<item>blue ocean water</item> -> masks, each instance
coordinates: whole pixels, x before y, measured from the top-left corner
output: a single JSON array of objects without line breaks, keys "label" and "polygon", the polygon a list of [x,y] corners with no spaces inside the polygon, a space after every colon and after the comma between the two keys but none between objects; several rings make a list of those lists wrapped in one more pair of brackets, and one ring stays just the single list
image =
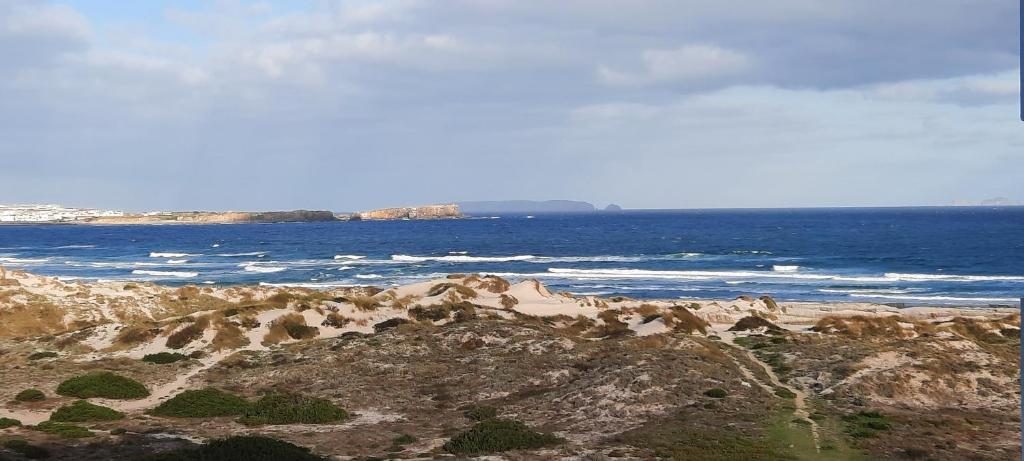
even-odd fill
[{"label": "blue ocean water", "polygon": [[992,208],[928,208],[635,211],[618,213],[515,215],[458,220],[224,225],[132,226],[26,225],[0,226],[0,263],[6,267],[69,278],[150,280],[174,284],[213,284],[266,283],[315,287],[405,284],[450,273],[489,272],[512,279],[537,278],[556,289],[580,294],[619,295],[649,298],[731,298],[743,294],[769,294],[783,300],[830,300],[972,305],[1017,304],[1024,291],[1024,207]]}]

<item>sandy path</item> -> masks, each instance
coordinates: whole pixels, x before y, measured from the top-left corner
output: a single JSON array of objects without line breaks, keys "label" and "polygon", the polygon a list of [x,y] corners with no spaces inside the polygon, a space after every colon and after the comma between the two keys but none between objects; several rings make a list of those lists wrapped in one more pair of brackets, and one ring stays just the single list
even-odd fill
[{"label": "sandy path", "polygon": [[[807,408],[806,399],[806,395],[802,390],[782,383],[769,365],[758,359],[755,354],[743,347],[736,345],[733,341],[736,335],[724,332],[719,334],[723,341],[731,345],[742,353],[750,360],[754,363],[758,364],[768,377],[770,382],[773,386],[787,389],[795,395],[793,416],[809,423],[811,433],[816,451],[820,452],[819,429],[816,421],[810,418],[810,414]],[[737,365],[744,376],[754,381],[761,387],[774,395],[774,389],[766,385],[759,380],[744,366],[737,361]]]},{"label": "sandy path", "polygon": [[175,380],[153,388],[149,397],[136,400],[124,400],[92,399],[97,403],[125,412],[137,411],[153,407],[172,396],[186,389],[188,380],[202,372],[214,366],[233,352],[218,352],[200,360],[200,365],[176,376]]}]

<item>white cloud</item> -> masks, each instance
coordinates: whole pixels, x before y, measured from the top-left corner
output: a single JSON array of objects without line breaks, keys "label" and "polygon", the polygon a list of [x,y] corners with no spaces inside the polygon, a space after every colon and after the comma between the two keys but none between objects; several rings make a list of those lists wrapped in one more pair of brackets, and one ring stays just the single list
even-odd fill
[{"label": "white cloud", "polygon": [[716,46],[715,45],[686,45],[678,48],[665,50],[646,50],[641,55],[642,69],[635,71],[619,71],[603,65],[598,68],[599,76],[604,83],[615,85],[639,85],[665,83],[706,83],[714,79],[733,76],[748,70],[751,65],[750,59],[742,53]]}]

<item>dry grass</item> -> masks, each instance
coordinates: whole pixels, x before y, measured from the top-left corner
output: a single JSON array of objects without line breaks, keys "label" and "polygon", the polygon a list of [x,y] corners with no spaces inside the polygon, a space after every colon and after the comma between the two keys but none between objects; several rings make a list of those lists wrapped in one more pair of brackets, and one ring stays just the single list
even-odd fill
[{"label": "dry grass", "polygon": [[240,327],[234,323],[224,319],[220,319],[217,323],[217,332],[212,341],[211,345],[213,349],[218,351],[228,349],[236,349],[247,346],[250,342]]},{"label": "dry grass", "polygon": [[906,330],[898,324],[906,321],[897,316],[877,317],[857,316],[846,317],[828,316],[818,321],[812,330],[820,333],[867,339],[876,338],[906,338],[913,335],[914,330]]},{"label": "dry grass", "polygon": [[208,316],[203,316],[196,319],[195,321],[173,333],[167,338],[166,347],[173,349],[181,349],[196,340],[202,337],[205,330],[210,324],[210,320]]},{"label": "dry grass", "polygon": [[354,295],[345,298],[346,302],[353,304],[356,308],[362,311],[373,311],[380,307],[381,305],[380,301],[371,296],[363,295]]},{"label": "dry grass", "polygon": [[511,309],[515,307],[519,302],[517,298],[511,295],[505,294],[501,294],[499,303],[506,309]]},{"label": "dry grass", "polygon": [[425,296],[429,297],[437,296],[454,289],[457,294],[465,299],[475,299],[478,295],[475,290],[464,285],[453,283],[442,283],[432,286]]},{"label": "dry grass", "polygon": [[336,312],[330,312],[326,317],[321,324],[321,326],[336,328],[342,328],[352,320]]},{"label": "dry grass", "polygon": [[134,347],[141,344],[149,342],[155,339],[160,330],[151,326],[129,326],[120,330],[113,343],[112,349],[126,349]]},{"label": "dry grass", "polygon": [[319,330],[315,327],[310,327],[306,325],[305,319],[302,315],[291,313],[277,318],[271,322],[269,330],[262,342],[265,345],[277,344],[290,339],[300,340],[313,338],[319,335]]},{"label": "dry grass", "polygon": [[488,275],[481,279],[477,286],[478,288],[497,294],[503,293],[509,290],[511,285],[508,281],[498,276]]},{"label": "dry grass", "polygon": [[672,306],[671,310],[662,314],[664,320],[666,325],[674,330],[690,334],[697,332],[706,335],[709,324],[705,321],[699,318],[686,308],[682,306]]}]

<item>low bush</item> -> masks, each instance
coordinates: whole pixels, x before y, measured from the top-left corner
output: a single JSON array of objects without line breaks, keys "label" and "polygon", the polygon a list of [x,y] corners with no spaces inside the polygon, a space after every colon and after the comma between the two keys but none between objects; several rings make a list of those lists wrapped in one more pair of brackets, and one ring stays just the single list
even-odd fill
[{"label": "low bush", "polygon": [[494,418],[497,416],[497,408],[490,406],[481,405],[471,407],[464,412],[464,415],[468,418],[477,421],[482,421]]},{"label": "low bush", "polygon": [[58,356],[58,352],[48,351],[40,351],[32,353],[28,356],[28,360],[38,360],[48,358],[53,358]]},{"label": "low bush", "polygon": [[21,402],[36,402],[45,400],[46,396],[41,390],[32,388],[31,388],[20,391],[15,397],[15,400]]},{"label": "low bush", "polygon": [[455,436],[443,445],[444,450],[453,454],[464,454],[493,453],[519,449],[535,449],[558,443],[562,440],[551,434],[537,432],[527,427],[524,423],[515,420],[495,419],[489,419],[478,423],[470,429]]},{"label": "low bush", "polygon": [[874,437],[878,432],[890,429],[892,425],[886,416],[877,411],[859,411],[859,412],[843,416],[843,420],[847,425],[847,431],[852,437],[859,438],[867,438]]},{"label": "low bush", "polygon": [[79,400],[71,404],[62,406],[53,412],[50,417],[50,421],[63,422],[111,421],[124,418],[124,413],[119,412],[110,408],[90,403],[84,400]]},{"label": "low bush", "polygon": [[134,399],[146,397],[151,395],[144,385],[135,380],[106,371],[97,371],[71,378],[61,383],[57,389],[57,394],[81,398],[91,398],[95,397],[115,399]]},{"label": "low bush", "polygon": [[713,388],[705,391],[704,394],[706,396],[719,399],[724,398],[728,396],[728,392],[726,390],[719,388]]},{"label": "low bush", "polygon": [[148,413],[157,416],[190,418],[200,417],[241,416],[250,408],[250,403],[244,398],[213,388],[208,388],[199,390],[187,390],[162,403]]},{"label": "low bush", "polygon": [[44,459],[50,457],[49,451],[45,448],[33,445],[22,439],[11,439],[4,442],[3,446],[29,459]]},{"label": "low bush", "polygon": [[309,449],[271,438],[260,436],[235,436],[224,439],[213,440],[197,448],[182,449],[142,458],[143,461],[322,461],[326,459],[311,453]]},{"label": "low bush", "polygon": [[5,428],[21,426],[23,424],[18,420],[4,417],[0,417],[0,430]]},{"label": "low bush", "polygon": [[160,352],[158,353],[145,355],[141,360],[145,362],[157,364],[167,364],[190,359],[187,355],[175,352],[174,353],[168,352]]},{"label": "low bush", "polygon": [[249,406],[239,422],[247,425],[278,424],[323,424],[337,422],[348,418],[348,413],[328,400],[288,393],[270,393]]},{"label": "low bush", "polygon": [[792,399],[796,397],[796,394],[790,390],[784,387],[777,387],[774,392],[776,396],[786,399]]},{"label": "low bush", "polygon": [[92,431],[84,427],[60,422],[46,421],[35,425],[33,429],[46,433],[59,436],[63,438],[80,438],[91,437],[95,435]]}]

